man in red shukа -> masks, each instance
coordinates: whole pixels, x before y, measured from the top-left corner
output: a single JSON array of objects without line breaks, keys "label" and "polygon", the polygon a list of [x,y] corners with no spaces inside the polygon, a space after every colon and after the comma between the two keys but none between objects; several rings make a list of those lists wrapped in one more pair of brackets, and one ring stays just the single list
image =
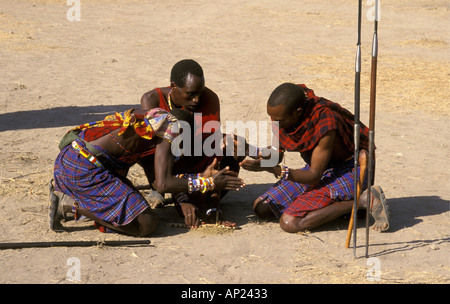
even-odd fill
[{"label": "man in red shuk\u0430", "polygon": [[[277,217],[280,221],[280,226],[284,231],[293,233],[314,228],[352,211],[354,190],[354,144],[353,135],[354,115],[338,104],[318,96],[304,85],[285,83],[276,88],[269,98],[267,105],[267,112],[271,119],[279,123],[279,141],[281,150],[299,152],[301,157],[306,164],[304,168],[298,169],[291,169],[283,164],[272,167],[261,167],[261,159],[251,160],[244,160],[240,165],[245,169],[253,171],[266,171],[274,174],[279,180],[273,187],[254,201],[253,207],[256,214],[264,218]],[[385,231],[389,228],[387,204],[381,187],[372,185],[373,202],[371,213],[375,220],[372,230]],[[360,151],[368,148],[368,128],[361,123]],[[366,200],[368,194],[362,193],[359,207],[364,208],[368,207]]]}]

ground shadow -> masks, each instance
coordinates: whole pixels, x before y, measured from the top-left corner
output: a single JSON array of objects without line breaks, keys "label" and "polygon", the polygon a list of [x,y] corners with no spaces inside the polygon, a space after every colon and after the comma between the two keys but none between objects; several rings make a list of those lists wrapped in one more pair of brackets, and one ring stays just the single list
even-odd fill
[{"label": "ground shadow", "polygon": [[[429,246],[433,244],[436,246],[441,245],[446,243],[450,243],[450,238],[443,238],[441,239],[419,240],[406,241],[402,242],[390,242],[384,243],[370,244],[370,248],[375,249],[378,247],[395,246],[394,248],[383,249],[382,251],[371,253],[370,255],[375,257],[380,256],[386,255],[394,253],[409,251],[418,248]],[[356,246],[359,247],[364,247],[362,246]]]},{"label": "ground shadow", "polygon": [[101,120],[106,116],[115,112],[120,112],[132,108],[140,108],[140,105],[132,104],[127,105],[103,105],[79,107],[75,106],[60,107],[38,110],[21,111],[8,113],[0,114],[0,132],[12,130],[17,130],[43,128],[49,128],[66,126],[70,127],[80,125],[89,122]]},{"label": "ground shadow", "polygon": [[[388,203],[390,214],[390,228],[386,233],[391,233],[414,226],[422,221],[421,217],[441,214],[450,211],[450,202],[437,196],[416,196],[412,197],[388,198]],[[270,188],[274,184],[257,184],[255,185],[247,185],[243,190],[236,192],[232,192],[225,197],[223,201],[223,206],[225,210],[229,209],[229,213],[231,214],[234,221],[241,225],[247,223],[249,216],[253,216],[252,203],[258,196]],[[346,214],[335,220],[314,229],[312,232],[317,231],[344,230],[348,229],[350,214]],[[365,219],[366,211],[361,209],[358,213],[357,226],[359,228],[365,227]],[[371,226],[374,220],[371,218],[369,222]]]},{"label": "ground shadow", "polygon": [[255,184],[247,185],[243,188],[238,191],[231,191],[222,199],[221,204],[221,208],[223,211],[225,218],[230,220],[234,222],[239,226],[246,224],[252,220],[256,217],[252,206],[255,199],[265,192],[275,184],[273,183],[268,183],[264,184]]},{"label": "ground shadow", "polygon": [[402,229],[411,227],[421,222],[420,217],[436,215],[450,211],[450,202],[437,196],[417,196],[413,197],[387,198],[390,212],[390,227],[389,232],[395,232]]},{"label": "ground shadow", "polygon": [[[418,196],[416,197],[388,198],[388,206],[390,213],[390,225],[389,230],[383,233],[392,233],[402,229],[411,227],[421,222],[420,217],[429,216],[440,214],[450,211],[450,202],[437,196]],[[347,214],[335,220],[314,229],[314,231],[323,231],[339,229],[339,230],[348,229],[350,214]],[[365,227],[366,219],[365,221],[366,210],[358,210],[357,228],[361,228]],[[368,223],[373,224],[373,220],[371,217]]]},{"label": "ground shadow", "polygon": [[[391,233],[412,227],[422,222],[421,217],[432,216],[442,214],[450,211],[450,202],[437,196],[418,196],[414,197],[405,197],[388,199],[388,203],[390,212],[390,229],[386,233]],[[372,248],[370,255],[373,256],[381,256],[399,252],[409,251],[414,249],[428,246],[432,244],[438,245],[450,242],[450,238],[441,238],[443,239],[415,240],[370,244],[370,248]],[[373,253],[377,248],[381,248],[381,251]],[[386,246],[393,246],[395,247],[385,249]]]}]

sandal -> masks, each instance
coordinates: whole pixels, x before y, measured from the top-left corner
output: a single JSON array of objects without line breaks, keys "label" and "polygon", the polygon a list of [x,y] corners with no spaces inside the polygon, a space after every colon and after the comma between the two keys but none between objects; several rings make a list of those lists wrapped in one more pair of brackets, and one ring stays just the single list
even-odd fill
[{"label": "sandal", "polygon": [[[61,225],[61,221],[64,220],[73,219],[73,213],[65,210],[70,209],[74,204],[75,200],[69,196],[61,192],[54,189],[53,178],[49,184],[49,196],[50,200],[49,213],[49,219],[50,229],[56,232],[60,232],[64,231],[64,227]],[[71,207],[69,208],[63,208],[66,206]]]}]

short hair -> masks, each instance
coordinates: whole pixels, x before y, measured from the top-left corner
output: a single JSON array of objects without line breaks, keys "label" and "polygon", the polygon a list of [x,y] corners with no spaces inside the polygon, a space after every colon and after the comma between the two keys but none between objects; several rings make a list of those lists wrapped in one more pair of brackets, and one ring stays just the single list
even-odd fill
[{"label": "short hair", "polygon": [[292,111],[298,108],[302,108],[305,105],[306,101],[305,93],[302,87],[292,83],[283,83],[276,88],[271,94],[268,100],[268,105],[272,107],[283,105],[286,107],[286,111]]},{"label": "short hair", "polygon": [[198,77],[202,77],[204,76],[202,67],[195,61],[191,59],[185,59],[176,63],[171,70],[170,81],[175,83],[179,87],[183,88],[186,83],[186,79],[189,74],[192,74]]}]

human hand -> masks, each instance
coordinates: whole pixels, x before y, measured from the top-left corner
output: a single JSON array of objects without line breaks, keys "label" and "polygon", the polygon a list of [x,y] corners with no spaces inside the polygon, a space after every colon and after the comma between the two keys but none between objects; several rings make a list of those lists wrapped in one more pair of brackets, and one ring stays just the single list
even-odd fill
[{"label": "human hand", "polygon": [[201,173],[201,176],[207,178],[211,177],[212,176],[218,172],[217,166],[218,162],[216,158],[215,158],[211,164],[207,167],[203,173]]},{"label": "human hand", "polygon": [[238,178],[238,173],[230,170],[228,166],[223,169],[219,171],[215,174],[213,176],[215,187],[216,190],[238,190],[243,187],[245,186],[245,185],[244,181],[240,178]]},{"label": "human hand", "polygon": [[188,228],[198,228],[199,224],[199,219],[197,215],[198,209],[194,204],[185,202],[187,203],[181,203],[180,206],[185,219],[185,223]]},{"label": "human hand", "polygon": [[246,159],[239,163],[239,165],[244,169],[250,171],[258,172],[261,171],[266,171],[269,169],[266,167],[261,167],[261,159]]}]

